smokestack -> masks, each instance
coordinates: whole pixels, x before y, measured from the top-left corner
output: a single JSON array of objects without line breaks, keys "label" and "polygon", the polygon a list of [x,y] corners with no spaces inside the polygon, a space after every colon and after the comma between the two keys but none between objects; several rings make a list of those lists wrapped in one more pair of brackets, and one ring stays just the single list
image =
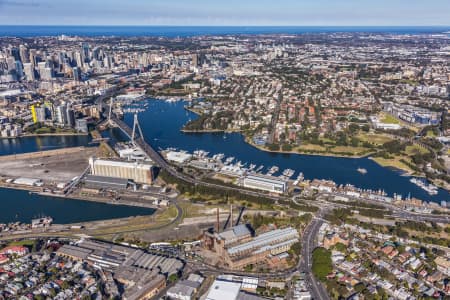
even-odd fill
[{"label": "smokestack", "polygon": [[219,208],[217,208],[217,220],[216,229],[217,233],[219,233],[220,227],[219,212]]},{"label": "smokestack", "polygon": [[230,204],[230,223],[229,227],[232,228],[233,226],[233,206],[234,205]]}]

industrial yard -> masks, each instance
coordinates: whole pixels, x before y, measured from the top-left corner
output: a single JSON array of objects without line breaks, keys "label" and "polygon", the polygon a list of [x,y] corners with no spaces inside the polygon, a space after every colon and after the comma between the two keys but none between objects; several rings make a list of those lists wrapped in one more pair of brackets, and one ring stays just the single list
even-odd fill
[{"label": "industrial yard", "polygon": [[68,148],[23,154],[4,156],[0,157],[0,175],[4,177],[14,179],[22,177],[40,179],[46,183],[57,182],[68,182],[73,178],[80,175],[84,171],[88,165],[88,159],[97,152],[97,148],[93,147],[76,147],[74,148]]}]

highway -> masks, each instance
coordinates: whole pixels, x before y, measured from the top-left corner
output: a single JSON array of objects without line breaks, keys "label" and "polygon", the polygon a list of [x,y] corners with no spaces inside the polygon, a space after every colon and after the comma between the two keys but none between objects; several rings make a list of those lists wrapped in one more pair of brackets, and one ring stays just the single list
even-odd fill
[{"label": "highway", "polygon": [[313,299],[325,300],[329,299],[328,293],[322,283],[317,280],[314,276],[312,272],[312,254],[313,250],[317,247],[317,236],[320,228],[325,221],[321,218],[329,209],[321,209],[316,217],[315,216],[305,229],[303,233],[302,240],[302,245],[301,258],[299,262],[298,267],[299,271],[305,273],[305,278],[307,282]]}]

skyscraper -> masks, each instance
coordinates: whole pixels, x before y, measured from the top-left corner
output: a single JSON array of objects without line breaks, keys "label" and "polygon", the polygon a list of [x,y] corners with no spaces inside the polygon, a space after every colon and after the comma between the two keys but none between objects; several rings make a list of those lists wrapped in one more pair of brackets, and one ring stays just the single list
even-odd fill
[{"label": "skyscraper", "polygon": [[62,125],[66,125],[67,123],[67,108],[64,104],[57,106],[55,112],[55,120],[58,124]]},{"label": "skyscraper", "polygon": [[90,54],[89,45],[88,43],[82,43],[82,54],[81,52],[82,56],[83,62],[88,62],[90,58]]},{"label": "skyscraper", "polygon": [[17,79],[21,79],[24,75],[23,67],[21,61],[17,60],[15,63],[15,67],[17,76]]},{"label": "skyscraper", "polygon": [[29,55],[28,50],[24,45],[20,45],[19,50],[20,55],[20,59],[23,64],[25,63],[29,63],[30,61],[30,53]]},{"label": "skyscraper", "polygon": [[70,106],[67,106],[66,113],[66,117],[67,125],[71,127],[74,127],[75,125],[75,115],[73,109],[72,110]]},{"label": "skyscraper", "polygon": [[74,81],[80,81],[81,77],[81,73],[79,67],[75,67],[72,69],[73,73],[73,77]]},{"label": "skyscraper", "polygon": [[24,63],[23,66],[24,72],[26,79],[26,80],[30,81],[34,81],[35,79],[34,68],[32,63]]}]

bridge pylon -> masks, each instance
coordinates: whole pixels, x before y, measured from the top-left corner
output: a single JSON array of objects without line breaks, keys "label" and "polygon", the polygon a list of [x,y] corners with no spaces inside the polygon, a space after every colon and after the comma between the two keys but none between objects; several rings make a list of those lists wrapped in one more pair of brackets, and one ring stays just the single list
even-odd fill
[{"label": "bridge pylon", "polygon": [[110,103],[109,105],[108,120],[107,125],[112,127],[113,125],[113,124],[111,120],[112,113],[112,109],[114,104],[114,97],[111,97]]},{"label": "bridge pylon", "polygon": [[134,115],[133,126],[131,140],[133,144],[135,144],[136,136],[136,126],[139,131],[140,138],[144,139],[144,138],[141,127],[138,120],[138,115],[136,112]]}]

